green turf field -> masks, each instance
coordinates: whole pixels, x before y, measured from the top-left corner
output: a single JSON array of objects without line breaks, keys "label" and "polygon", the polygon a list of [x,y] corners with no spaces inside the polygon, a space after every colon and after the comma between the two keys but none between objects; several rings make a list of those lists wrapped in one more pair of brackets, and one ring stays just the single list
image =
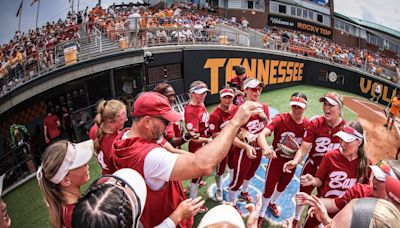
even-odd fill
[{"label": "green turf field", "polygon": [[[31,228],[38,227],[50,227],[47,210],[42,196],[35,178],[31,180],[3,197],[8,206],[8,211],[12,220],[12,227],[16,227],[20,228],[27,227]],[[291,95],[295,92],[302,92],[306,94],[308,98],[308,107],[305,114],[308,118],[322,113],[322,105],[318,100],[328,89],[311,86],[304,86],[302,85],[274,91],[266,92],[262,94],[261,100],[267,103],[272,107],[276,109],[280,112],[285,112],[291,110],[288,104]],[[97,161],[93,158],[90,163],[91,180],[82,190],[87,188],[87,187],[92,180],[100,176],[101,171]],[[199,194],[206,198],[206,203],[210,208],[217,204],[211,199],[207,199],[207,187],[199,188]],[[344,116],[346,120],[356,120],[356,115],[355,114],[346,109],[344,112]],[[214,177],[212,176],[205,179],[208,184],[214,183]],[[197,215],[195,221],[197,225],[202,215]],[[344,95],[354,95],[347,93],[339,92]],[[213,107],[214,106],[209,106],[209,112]],[[187,182],[185,182],[183,186],[187,186]]]}]

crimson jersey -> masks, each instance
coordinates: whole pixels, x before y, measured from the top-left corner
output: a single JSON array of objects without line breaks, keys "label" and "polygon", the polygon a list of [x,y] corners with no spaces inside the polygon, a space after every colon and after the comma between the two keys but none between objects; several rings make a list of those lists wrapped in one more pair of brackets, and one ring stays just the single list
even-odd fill
[{"label": "crimson jersey", "polygon": [[177,123],[173,123],[167,126],[166,131],[165,129],[166,133],[165,138],[167,139],[171,139],[175,137],[182,137],[183,135],[183,130],[180,122],[175,122]]},{"label": "crimson jersey", "polygon": [[340,197],[336,197],[334,200],[336,205],[340,210],[344,208],[346,204],[350,202],[352,199],[368,197],[373,197],[373,188],[370,184],[366,184],[356,183],[353,187],[349,189]]},{"label": "crimson jersey", "polygon": [[243,85],[244,79],[245,81],[248,77],[247,76],[242,80],[237,76],[233,76],[235,77],[231,78],[230,82],[232,83],[231,86],[236,88],[240,90],[241,91],[243,91]]},{"label": "crimson jersey", "polygon": [[[268,124],[270,116],[269,112],[269,108],[267,104],[262,103],[262,108],[268,119],[264,120],[258,115],[252,115],[245,125],[243,125],[242,128],[246,129],[248,131],[253,134],[258,135],[265,127]],[[233,117],[238,109],[241,105],[237,105],[233,110],[229,118],[229,119],[233,118]],[[256,147],[259,148],[258,144],[259,143],[255,142]]]},{"label": "crimson jersey", "polygon": [[[100,150],[97,154],[96,157],[102,169],[102,175],[111,174],[112,174],[116,171],[117,171],[113,164],[111,160],[112,154],[112,144],[114,140],[118,135],[119,131],[115,133],[111,134],[103,134],[103,136],[100,142]],[[96,134],[98,127],[95,123],[89,131],[89,138],[93,140],[97,139]]]},{"label": "crimson jersey", "polygon": [[56,114],[52,114],[47,116],[46,116],[43,121],[43,125],[47,127],[47,131],[48,135],[47,135],[49,139],[53,139],[60,135],[61,133],[57,122],[59,122],[60,121]]},{"label": "crimson jersey", "polygon": [[290,113],[283,113],[281,114],[277,114],[267,126],[268,129],[272,132],[274,132],[274,139],[272,144],[276,151],[280,154],[280,150],[277,145],[277,144],[282,142],[282,141],[286,135],[289,135],[295,138],[298,144],[300,145],[303,139],[306,128],[309,122],[307,118],[304,117],[303,122],[299,124],[295,122],[291,116],[290,117]]},{"label": "crimson jersey", "polygon": [[66,228],[71,228],[72,226],[72,216],[75,205],[76,204],[68,204],[64,206],[62,206],[61,216],[62,222],[62,226]]},{"label": "crimson jersey", "polygon": [[334,136],[338,131],[342,130],[345,124],[344,118],[335,128],[331,128],[327,125],[323,116],[320,117],[313,119],[309,124],[306,130],[303,140],[306,142],[313,144],[311,150],[309,154],[309,158],[317,165],[319,165],[323,157],[328,151],[336,149],[340,147],[340,138]]},{"label": "crimson jersey", "polygon": [[[170,216],[172,213],[185,198],[182,186],[179,181],[169,181],[158,191],[151,190],[148,186],[147,191],[147,198],[145,204],[143,213],[140,220],[145,228],[150,227],[154,227],[163,222],[163,220]],[[113,143],[113,152],[116,156],[113,156],[113,161],[117,169],[126,168],[131,168],[137,171],[145,180],[144,171],[144,165],[146,157],[153,149],[161,147],[160,145],[152,141],[137,137],[132,137],[125,139],[121,139],[127,130],[122,130]],[[178,227],[186,227],[187,220],[184,220],[176,226]]]},{"label": "crimson jersey", "polygon": [[214,108],[210,115],[209,122],[209,128],[210,134],[220,132],[224,126],[228,123],[228,120],[231,114],[230,114],[236,107],[236,106],[232,104],[230,107],[229,111],[227,112],[224,111],[218,106]]},{"label": "crimson jersey", "polygon": [[317,177],[322,181],[323,185],[318,189],[318,193],[320,197],[329,198],[333,198],[342,196],[346,190],[352,187],[356,184],[357,180],[357,167],[359,162],[359,158],[349,161],[342,155],[339,149],[334,150],[330,151],[324,156],[316,173],[316,177]]},{"label": "crimson jersey", "polygon": [[[190,104],[188,104],[185,108],[185,113],[184,115],[186,124],[186,128],[188,131],[192,131],[196,133],[199,133],[201,137],[208,137],[208,125],[209,115],[207,110],[204,105],[197,106]],[[189,142],[188,149],[190,152],[194,152],[203,146],[202,144],[192,140],[190,141]]]}]

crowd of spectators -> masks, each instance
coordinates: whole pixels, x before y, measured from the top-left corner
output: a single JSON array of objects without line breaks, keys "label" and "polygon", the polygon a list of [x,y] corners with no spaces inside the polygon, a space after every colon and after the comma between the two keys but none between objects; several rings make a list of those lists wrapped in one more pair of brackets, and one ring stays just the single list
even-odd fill
[{"label": "crowd of spectators", "polygon": [[355,66],[363,69],[374,75],[382,76],[382,67],[390,70],[396,73],[396,68],[400,67],[400,58],[391,58],[379,52],[375,52],[365,49],[347,47],[336,43],[331,40],[314,35],[310,35],[297,31],[289,31],[273,29],[263,29],[264,36],[263,41],[265,47],[271,49],[278,49],[312,56],[350,66]]},{"label": "crowd of spectators", "polygon": [[[210,8],[202,8],[194,4],[177,5],[164,9],[157,10],[147,7],[137,7],[127,4],[113,5],[106,9],[98,5],[90,10],[86,8],[85,10],[68,14],[65,20],[60,19],[56,22],[49,22],[42,27],[23,33],[16,31],[12,40],[0,46],[0,95],[4,94],[14,87],[22,82],[29,80],[40,72],[45,72],[54,68],[57,63],[56,58],[62,55],[62,49],[53,48],[61,43],[78,38],[80,29],[91,33],[93,25],[98,25],[97,27],[113,41],[129,38],[127,47],[142,47],[167,44],[171,42],[192,43],[199,41],[208,41],[216,37],[217,32],[214,28],[218,24],[223,23],[245,30],[249,28],[250,23],[244,16],[239,19],[233,18],[222,18],[211,14],[203,13]],[[391,58],[378,51],[374,52],[366,49],[352,48],[337,44],[331,40],[297,31],[288,31],[272,28],[265,28],[262,32],[264,33],[263,42],[265,48],[288,51],[315,57],[350,66],[354,66],[381,77],[386,68],[395,73],[386,78],[396,82],[399,76],[395,72],[399,72],[400,58]]]}]

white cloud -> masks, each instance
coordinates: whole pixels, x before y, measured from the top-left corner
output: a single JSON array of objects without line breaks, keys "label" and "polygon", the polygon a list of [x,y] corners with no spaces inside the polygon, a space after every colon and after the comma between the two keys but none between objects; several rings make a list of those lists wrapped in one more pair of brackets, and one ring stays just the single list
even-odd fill
[{"label": "white cloud", "polygon": [[400,31],[400,4],[399,0],[365,0],[361,1],[355,0],[335,0],[334,3],[335,11],[344,15],[357,18],[375,23]]}]

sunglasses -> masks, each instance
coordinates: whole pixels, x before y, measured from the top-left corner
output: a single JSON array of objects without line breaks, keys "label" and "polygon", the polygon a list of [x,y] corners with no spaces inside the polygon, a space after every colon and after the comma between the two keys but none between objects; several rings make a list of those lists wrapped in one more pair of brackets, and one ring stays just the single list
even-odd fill
[{"label": "sunglasses", "polygon": [[164,118],[160,116],[151,116],[158,119],[162,121],[165,126],[169,126],[170,122],[171,121],[169,121]]},{"label": "sunglasses", "polygon": [[249,87],[250,91],[255,92],[259,92],[263,89],[261,87],[258,87],[254,88],[250,88]]}]

